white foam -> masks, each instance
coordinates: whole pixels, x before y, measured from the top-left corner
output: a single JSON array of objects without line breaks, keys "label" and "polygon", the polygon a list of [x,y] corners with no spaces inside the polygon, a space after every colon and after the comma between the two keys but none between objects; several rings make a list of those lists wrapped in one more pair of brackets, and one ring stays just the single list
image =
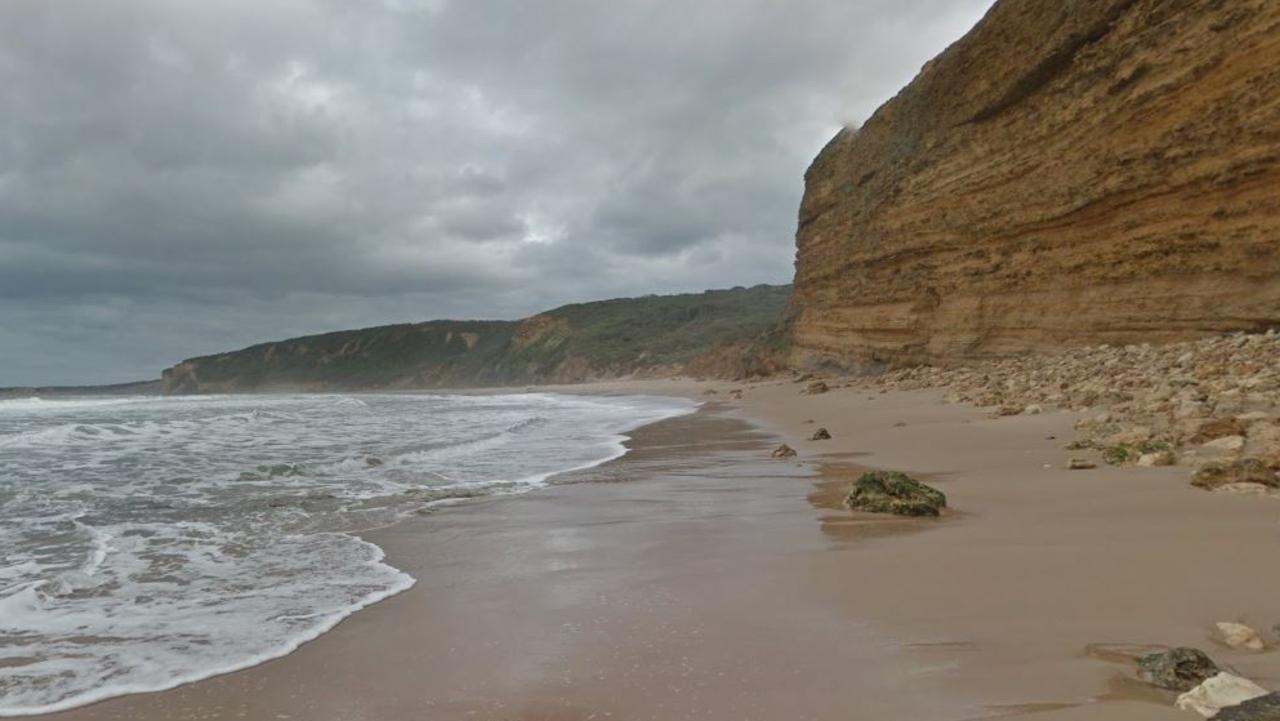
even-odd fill
[{"label": "white foam", "polygon": [[0,499],[7,517],[0,534],[6,565],[0,569],[0,716],[47,713],[126,693],[159,690],[277,658],[320,634],[354,611],[412,586],[413,579],[384,563],[382,552],[354,535],[429,505],[442,505],[474,493],[519,493],[539,487],[555,474],[595,466],[624,454],[628,429],[696,409],[692,402],[638,397],[602,398],[529,394],[508,396],[375,395],[359,396],[250,396],[81,402],[45,401],[10,406],[0,417]]}]

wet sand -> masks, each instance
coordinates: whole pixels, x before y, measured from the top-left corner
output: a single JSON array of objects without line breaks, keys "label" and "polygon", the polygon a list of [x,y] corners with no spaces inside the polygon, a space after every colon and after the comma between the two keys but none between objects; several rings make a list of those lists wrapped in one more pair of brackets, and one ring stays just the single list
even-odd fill
[{"label": "wet sand", "polygon": [[[378,720],[491,719],[573,721],[589,719],[910,719],[916,721],[1027,717],[1041,721],[1195,719],[1169,706],[1171,698],[1126,681],[1130,667],[1098,649],[1098,644],[1195,644],[1269,688],[1280,688],[1280,653],[1244,654],[1215,646],[1208,635],[1214,620],[1242,620],[1264,630],[1280,620],[1280,583],[1270,566],[1280,543],[1280,502],[1266,498],[1214,495],[1188,487],[1185,469],[1063,470],[1073,415],[1062,413],[988,420],[977,409],[943,404],[936,393],[873,394],[846,389],[811,397],[789,382],[748,387],[743,401],[728,401],[729,384],[665,383],[607,384],[575,391],[694,393],[717,388],[704,412],[639,430],[626,457],[525,496],[468,501],[369,535],[394,564],[419,579],[415,588],[352,616],[329,633],[279,661],[164,692],[115,699],[45,719],[229,719]],[[841,490],[863,465],[918,472],[948,494],[953,511],[938,521],[905,521],[853,515],[838,506]],[[780,437],[801,452],[793,462],[766,459]],[[819,424],[832,431],[832,441],[804,441]]]}]

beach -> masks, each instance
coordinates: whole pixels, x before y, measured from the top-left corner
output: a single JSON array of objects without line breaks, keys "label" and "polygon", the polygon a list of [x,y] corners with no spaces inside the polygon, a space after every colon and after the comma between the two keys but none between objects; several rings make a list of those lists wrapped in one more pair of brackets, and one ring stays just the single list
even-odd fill
[{"label": "beach", "polygon": [[[1278,542],[1280,507],[1273,498],[1210,493],[1188,486],[1186,468],[1065,468],[1076,415],[1065,411],[994,419],[973,406],[944,403],[939,390],[881,393],[851,386],[812,396],[790,380],[753,384],[644,381],[569,387],[570,392],[680,394],[707,401],[701,411],[633,431],[628,455],[598,467],[557,477],[550,487],[516,497],[489,497],[447,506],[364,536],[386,550],[388,563],[418,579],[415,587],[357,613],[292,654],[259,666],[161,692],[116,698],[41,719],[271,719],[342,720],[492,719],[568,721],[591,719],[908,719],[942,721],[991,718],[1166,720],[1197,718],[1172,708],[1172,695],[1138,683],[1123,652],[1148,645],[1195,645],[1265,687],[1280,686],[1277,654],[1233,651],[1210,640],[1214,621],[1237,620],[1268,630],[1280,617],[1273,605],[1280,583],[1268,570]],[[946,492],[950,509],[941,519],[905,520],[853,514],[839,506],[844,488],[864,468],[902,469]],[[783,441],[799,451],[793,459],[770,460],[770,450]],[[831,440],[807,441],[818,426],[830,430]]]}]

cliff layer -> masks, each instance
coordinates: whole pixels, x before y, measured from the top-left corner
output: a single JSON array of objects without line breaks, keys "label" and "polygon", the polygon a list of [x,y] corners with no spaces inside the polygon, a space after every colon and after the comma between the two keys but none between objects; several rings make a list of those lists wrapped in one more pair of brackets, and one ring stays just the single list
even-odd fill
[{"label": "cliff layer", "polygon": [[635,375],[661,375],[683,373],[736,378],[759,370],[754,340],[779,326],[790,296],[790,286],[760,286],[692,294],[621,299],[565,306],[521,321],[436,321],[343,331],[261,344],[233,352],[188,359],[163,372],[163,392],[172,394],[233,392],[392,389],[577,382]]},{"label": "cliff layer", "polygon": [[858,129],[844,129],[823,149],[808,171],[798,227],[792,361],[798,365],[866,368],[1006,355],[1085,344],[1173,341],[1229,330],[1259,330],[1280,323],[1280,4],[1272,0],[1000,0],[971,32],[924,67],[914,80]]}]

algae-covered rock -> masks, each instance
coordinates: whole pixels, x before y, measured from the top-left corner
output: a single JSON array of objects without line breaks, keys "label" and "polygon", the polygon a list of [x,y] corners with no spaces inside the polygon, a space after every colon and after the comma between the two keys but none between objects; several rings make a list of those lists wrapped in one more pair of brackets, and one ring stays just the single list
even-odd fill
[{"label": "algae-covered rock", "polygon": [[1184,692],[1189,691],[1220,672],[1218,666],[1203,652],[1197,649],[1188,647],[1178,647],[1166,651],[1149,654],[1139,659],[1139,666],[1142,677],[1149,683],[1162,688]]},{"label": "algae-covered rock", "polygon": [[1280,721],[1280,693],[1273,692],[1221,710],[1213,717],[1215,721]]},{"label": "algae-covered rock", "polygon": [[797,455],[796,451],[786,444],[782,444],[771,453],[771,457],[775,459],[780,459],[793,457]]},{"label": "algae-covered rock", "polygon": [[942,509],[946,507],[946,499],[943,493],[900,472],[886,471],[867,472],[855,481],[846,500],[846,505],[853,510],[909,516],[939,516]]}]

